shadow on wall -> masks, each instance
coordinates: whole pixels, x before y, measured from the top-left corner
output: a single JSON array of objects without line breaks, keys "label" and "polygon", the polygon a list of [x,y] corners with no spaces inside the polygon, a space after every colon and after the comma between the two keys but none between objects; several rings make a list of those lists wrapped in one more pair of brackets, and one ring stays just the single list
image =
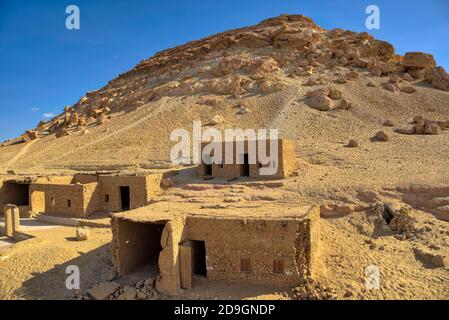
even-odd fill
[{"label": "shadow on wall", "polygon": [[109,280],[115,271],[111,259],[110,244],[106,244],[96,249],[85,253],[80,252],[80,256],[76,258],[59,265],[43,273],[33,273],[31,278],[23,283],[21,288],[17,289],[14,293],[18,296],[28,299],[34,299],[38,300],[49,299],[65,299],[73,297],[73,290],[66,289],[66,280],[69,274],[66,274],[66,267],[73,265],[78,266],[80,271],[80,285],[83,292],[91,288],[98,283]]}]

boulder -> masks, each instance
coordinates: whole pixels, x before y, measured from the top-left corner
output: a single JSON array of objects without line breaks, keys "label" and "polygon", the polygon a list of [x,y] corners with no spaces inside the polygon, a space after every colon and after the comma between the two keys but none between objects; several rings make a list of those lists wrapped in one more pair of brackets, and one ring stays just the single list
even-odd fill
[{"label": "boulder", "polygon": [[65,128],[59,128],[57,129],[55,134],[56,138],[60,138],[66,136],[70,135],[69,134]]},{"label": "boulder", "polygon": [[420,52],[409,52],[404,55],[403,65],[408,68],[422,68],[420,69],[435,67],[436,63],[432,55]]},{"label": "boulder", "polygon": [[348,110],[352,108],[352,103],[347,100],[343,98],[340,101],[338,108],[342,110]]},{"label": "boulder", "polygon": [[22,135],[22,140],[26,142],[31,141],[37,139],[37,133],[36,131],[28,130]]},{"label": "boulder", "polygon": [[389,127],[393,127],[394,125],[394,123],[390,120],[389,119],[387,120],[383,123],[383,126]]},{"label": "boulder", "polygon": [[359,145],[357,141],[353,139],[352,139],[347,143],[346,147],[351,148],[355,148],[359,146],[357,145]]},{"label": "boulder", "polygon": [[410,82],[414,81],[414,79],[409,73],[405,73],[402,75],[402,79],[406,81]]},{"label": "boulder", "polygon": [[77,125],[79,120],[79,117],[77,112],[73,112],[70,116],[69,123],[69,125]]},{"label": "boulder", "polygon": [[414,126],[414,133],[419,135],[423,135],[425,131],[425,122],[423,121],[421,122],[417,122]]},{"label": "boulder", "polygon": [[436,135],[440,134],[440,130],[441,130],[437,123],[429,121],[426,121],[425,123],[424,130],[424,134],[429,135]]},{"label": "boulder", "polygon": [[419,115],[418,115],[414,117],[413,120],[414,123],[420,123],[425,121],[424,117]]},{"label": "boulder", "polygon": [[397,84],[401,82],[402,80],[402,78],[397,75],[391,75],[389,79],[389,82],[395,84]]},{"label": "boulder", "polygon": [[406,93],[410,94],[416,92],[416,88],[412,86],[407,86],[403,87],[400,87],[400,91]]},{"label": "boulder", "polygon": [[105,300],[110,296],[117,290],[121,287],[120,286],[117,282],[105,282],[100,284],[89,290],[88,289],[88,294],[92,299],[97,300]]},{"label": "boulder", "polygon": [[107,122],[107,118],[105,114],[102,112],[98,114],[97,115],[96,121],[98,125],[101,125]]},{"label": "boulder", "polygon": [[429,69],[425,75],[425,79],[433,86],[438,89],[445,91],[449,91],[449,75],[445,70],[444,68],[440,67]]},{"label": "boulder", "polygon": [[82,116],[81,115],[78,119],[78,126],[82,127],[86,125],[87,123],[86,117]]},{"label": "boulder", "polygon": [[76,239],[79,241],[83,241],[88,240],[89,234],[90,232],[88,227],[78,227],[76,230]]},{"label": "boulder", "polygon": [[390,83],[388,83],[384,85],[384,89],[392,92],[396,94],[398,94],[400,91],[397,85]]},{"label": "boulder", "polygon": [[402,134],[410,135],[415,134],[415,126],[413,125],[406,125],[408,126],[403,126],[395,129],[395,132]]},{"label": "boulder", "polygon": [[125,286],[123,289],[123,293],[122,294],[123,300],[135,300],[137,295],[137,292],[135,288],[129,286]]},{"label": "boulder", "polygon": [[346,74],[346,79],[349,80],[355,80],[359,78],[360,76],[360,74],[356,71],[352,71]]},{"label": "boulder", "polygon": [[308,105],[313,108],[320,111],[327,111],[333,108],[333,102],[325,93],[325,91],[321,91],[319,90],[314,92],[310,93],[307,94],[308,97],[307,102]]},{"label": "boulder", "polygon": [[342,98],[342,92],[336,88],[332,87],[329,89],[328,97],[335,100],[338,100]]},{"label": "boulder", "polygon": [[380,131],[376,133],[374,137],[374,140],[377,141],[381,142],[385,142],[389,140],[389,138],[385,132],[384,131]]},{"label": "boulder", "polygon": [[371,68],[371,74],[374,76],[378,77],[382,76],[382,69],[380,67],[374,66],[376,67]]}]

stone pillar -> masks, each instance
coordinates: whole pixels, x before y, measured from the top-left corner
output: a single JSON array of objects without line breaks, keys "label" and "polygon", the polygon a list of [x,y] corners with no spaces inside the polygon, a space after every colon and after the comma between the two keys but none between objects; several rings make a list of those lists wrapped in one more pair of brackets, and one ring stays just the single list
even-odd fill
[{"label": "stone pillar", "polygon": [[4,206],[5,217],[5,221],[4,236],[11,237],[13,237],[15,232],[17,232],[20,228],[20,213],[18,207],[14,205],[8,204]]}]

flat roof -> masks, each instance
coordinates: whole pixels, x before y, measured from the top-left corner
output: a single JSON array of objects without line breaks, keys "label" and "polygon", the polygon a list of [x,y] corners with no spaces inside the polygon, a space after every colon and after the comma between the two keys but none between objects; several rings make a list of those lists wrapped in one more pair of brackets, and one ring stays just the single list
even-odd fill
[{"label": "flat roof", "polygon": [[207,205],[196,203],[170,202],[158,202],[147,206],[124,212],[116,213],[113,216],[120,219],[143,223],[148,222],[153,222],[153,223],[173,220],[178,218],[189,217],[214,218],[221,219],[244,219],[289,220],[301,220],[307,217],[314,207],[295,204],[284,204],[280,203],[276,204],[260,204],[256,205],[252,204],[242,205],[229,204],[217,205]]}]

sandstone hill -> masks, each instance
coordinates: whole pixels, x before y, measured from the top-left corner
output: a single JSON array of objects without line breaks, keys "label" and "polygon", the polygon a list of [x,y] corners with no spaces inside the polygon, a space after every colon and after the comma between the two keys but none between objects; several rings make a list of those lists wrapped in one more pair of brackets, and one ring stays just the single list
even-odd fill
[{"label": "sandstone hill", "polygon": [[[415,162],[434,159],[429,165],[442,165],[436,159],[447,158],[447,146],[448,132],[442,131],[449,127],[449,76],[442,67],[437,67],[432,55],[417,52],[398,56],[391,44],[375,39],[367,33],[358,33],[340,29],[324,30],[307,17],[300,15],[283,15],[249,27],[225,32],[158,53],[153,57],[140,63],[132,70],[119,76],[97,91],[88,92],[75,105],[65,107],[64,112],[47,122],[43,122],[20,137],[3,143],[0,148],[0,168],[20,171],[103,168],[141,167],[145,168],[166,166],[169,160],[170,134],[174,128],[191,128],[193,120],[201,120],[204,126],[250,128],[279,128],[282,137],[296,140],[299,155],[315,154],[314,162],[330,161],[337,162],[346,157],[356,157],[351,161],[357,166],[374,157],[380,157],[386,152],[398,159],[413,158]],[[392,141],[381,147],[372,141],[379,130]],[[360,144],[363,151],[350,151],[342,148],[349,140],[356,145]],[[374,167],[392,164],[380,163]],[[423,134],[436,135],[429,138]]]}]

